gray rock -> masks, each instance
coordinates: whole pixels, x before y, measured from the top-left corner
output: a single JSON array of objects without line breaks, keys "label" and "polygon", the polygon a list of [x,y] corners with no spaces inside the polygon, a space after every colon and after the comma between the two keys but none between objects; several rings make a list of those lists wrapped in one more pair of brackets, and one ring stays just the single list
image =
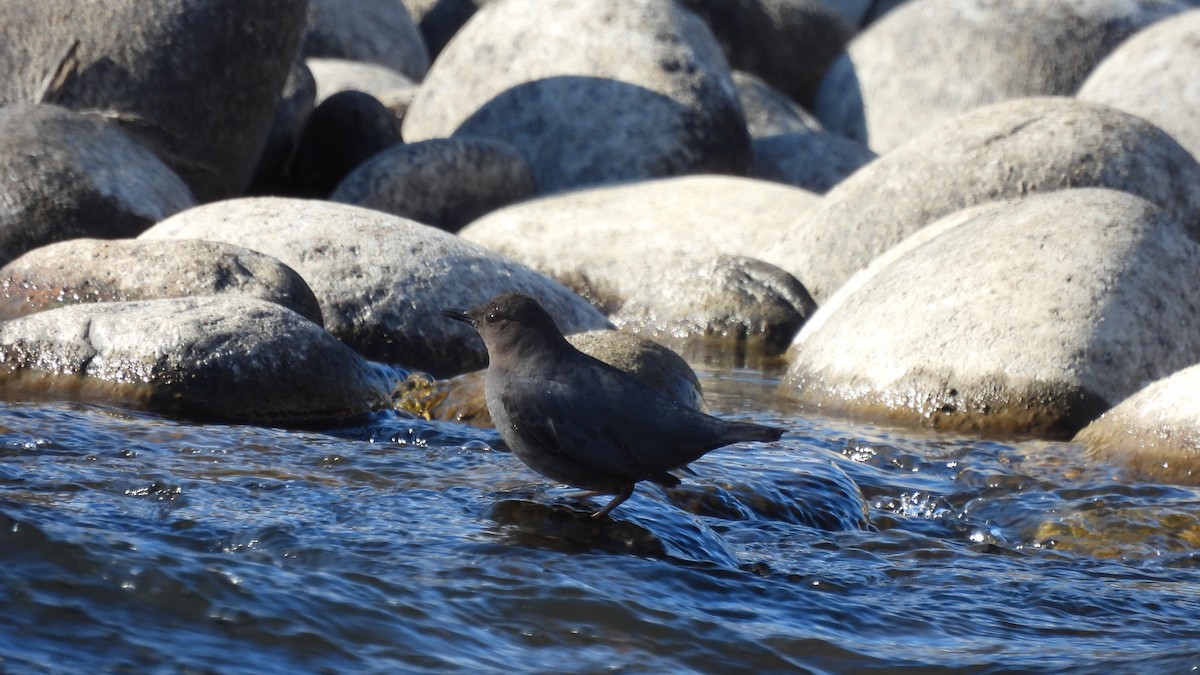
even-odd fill
[{"label": "gray rock", "polygon": [[781,393],[808,406],[881,420],[985,433],[1068,437],[1139,387],[1200,359],[1200,248],[1165,212],[1140,198],[1112,190],[1086,189],[1063,191],[977,209],[970,217],[949,216],[959,223],[916,245],[838,293],[804,327],[790,350],[791,364],[781,384]]},{"label": "gray rock", "polygon": [[458,235],[515,259],[557,279],[608,312],[615,311],[633,295],[655,292],[654,278],[670,266],[690,267],[723,254],[755,257],[777,240],[781,231],[821,200],[806,191],[761,181],[721,176],[693,176],[583,190],[526,202],[496,211],[465,227]]},{"label": "gray rock", "polygon": [[1130,396],[1080,431],[1074,440],[1084,445],[1092,458],[1127,467],[1133,480],[1200,485],[1200,398],[1196,394],[1200,387],[1200,365],[1194,365],[1156,381]]},{"label": "gray rock", "polygon": [[448,45],[430,71],[405,117],[402,136],[410,142],[454,135],[493,138],[517,147],[532,163],[540,190],[557,191],[583,185],[692,173],[748,173],[751,160],[749,139],[726,61],[710,32],[698,18],[669,0],[629,0],[619,3],[598,3],[591,0],[498,0],[483,7]]},{"label": "gray rock", "polygon": [[339,92],[352,90],[366,93],[381,101],[386,97],[394,97],[404,93],[410,97],[414,94],[417,86],[413,80],[386,66],[365,62],[331,58],[310,58],[305,61],[316,83],[318,103]]},{"label": "gray rock", "polygon": [[731,256],[719,256],[693,267],[669,267],[647,286],[647,291],[632,296],[611,318],[618,327],[670,344],[693,341],[699,338],[727,345],[740,350],[756,350],[766,355],[782,354],[808,317],[815,311],[816,305],[806,290],[795,278],[776,267],[751,258]]},{"label": "gray rock", "polygon": [[169,215],[194,205],[192,194],[182,180],[145,147],[126,136],[116,126],[96,116],[84,115],[54,106],[27,104],[12,104],[0,108],[0,264],[47,243],[78,237],[131,237]]},{"label": "gray rock", "polygon": [[802,214],[774,246],[759,256],[795,275],[820,303],[872,259],[930,222],[970,205],[1069,188],[1095,186],[1128,191],[1161,206],[1200,240],[1200,164],[1163,131],[1139,118],[1102,106],[1065,98],[1018,99],[971,111],[870,163],[833,188],[814,209]]},{"label": "gray rock", "polygon": [[1195,9],[1163,20],[1141,31],[1122,44],[1093,70],[1077,94],[1080,99],[1108,105],[1145,118],[1169,133],[1196,157],[1200,159],[1200,88],[1196,84],[1196,73],[1200,71],[1200,41],[1196,37],[1200,32],[1200,9]]},{"label": "gray rock", "polygon": [[781,183],[820,194],[825,193],[856,171],[877,158],[876,154],[865,146],[842,136],[821,131],[810,131],[757,138],[753,140],[754,160],[754,176],[759,179]]},{"label": "gray rock", "polygon": [[472,329],[441,317],[440,309],[476,305],[503,291],[516,290],[537,298],[567,333],[609,326],[607,320],[585,301],[558,284],[510,260],[437,229],[376,211],[328,202],[274,198],[230,200],[192,209],[162,222],[141,235],[147,239],[178,238],[223,241],[260,251],[283,262],[301,275],[319,299],[326,328],[369,359],[402,364],[444,377],[484,366],[486,351]]},{"label": "gray rock", "polygon": [[236,422],[284,424],[343,418],[385,407],[390,402],[390,382],[373,367],[312,322],[276,304],[241,296],[204,297],[74,305],[0,323],[0,393],[6,398],[62,398],[138,407],[186,417]]},{"label": "gray rock", "polygon": [[35,249],[0,268],[0,320],[29,314],[71,304],[230,294],[256,298],[282,305],[319,325],[323,324],[319,305],[314,294],[296,272],[276,260],[257,252],[225,243],[195,240],[119,240],[75,239]]},{"label": "gray rock", "polygon": [[863,29],[886,14],[910,0],[821,0],[821,2],[839,15],[850,26],[854,29]]},{"label": "gray rock", "polygon": [[308,24],[302,48],[304,57],[327,57],[374,63],[387,67],[415,81],[420,81],[428,71],[430,59],[423,37],[401,0],[310,0]]},{"label": "gray rock", "polygon": [[453,232],[484,214],[534,195],[536,189],[532,168],[520,153],[503,143],[485,139],[435,139],[414,144],[398,145],[379,153],[350,173],[330,195],[332,201],[358,205],[397,215]]},{"label": "gray rock", "polygon": [[829,70],[817,94],[813,111],[829,131],[845,134],[882,154],[970,109],[1013,98],[1050,95],[1073,95],[1093,68],[1122,41],[1141,28],[1187,7],[1176,0],[981,0],[911,0],[857,36]]},{"label": "gray rock", "polygon": [[247,190],[249,194],[273,194],[287,191],[286,175],[301,137],[305,123],[313,111],[316,103],[317,86],[312,73],[302,61],[297,60],[290,73],[278,104],[267,139],[252,180]]},{"label": "gray rock", "polygon": [[822,130],[819,121],[798,104],[755,75],[740,71],[733,71],[733,79],[747,124],[747,129],[753,139],[784,134],[813,132]]},{"label": "gray rock", "polygon": [[82,4],[73,0],[10,0],[0,4],[0,103],[43,102],[78,110],[95,110],[120,123],[123,129],[143,142],[184,179],[198,199],[206,201],[244,193],[258,162],[302,32],[307,1],[181,0],[94,0]]},{"label": "gray rock", "polygon": [[320,198],[327,198],[341,181],[362,164],[377,154],[401,143],[398,121],[393,113],[377,99],[364,92],[349,90],[336,93],[318,105],[306,122],[287,176],[287,193],[297,196]]},{"label": "gray rock", "polygon": [[414,22],[418,24],[432,58],[436,58],[450,40],[467,21],[487,0],[403,0]]}]

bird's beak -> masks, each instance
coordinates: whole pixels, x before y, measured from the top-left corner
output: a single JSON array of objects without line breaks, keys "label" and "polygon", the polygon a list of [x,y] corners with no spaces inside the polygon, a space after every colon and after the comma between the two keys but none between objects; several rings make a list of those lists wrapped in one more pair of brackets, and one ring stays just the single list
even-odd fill
[{"label": "bird's beak", "polygon": [[440,313],[444,316],[448,318],[475,326],[475,320],[469,316],[466,310],[458,309],[442,309]]}]

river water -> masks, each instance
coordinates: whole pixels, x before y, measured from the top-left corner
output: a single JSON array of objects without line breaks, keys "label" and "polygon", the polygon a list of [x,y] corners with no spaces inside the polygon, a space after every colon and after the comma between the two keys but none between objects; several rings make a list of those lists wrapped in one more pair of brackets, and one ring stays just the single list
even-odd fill
[{"label": "river water", "polygon": [[677,490],[645,485],[606,522],[592,521],[582,513],[601,504],[540,480],[505,451],[494,431],[382,414],[334,429],[295,431],[244,426],[196,425],[88,404],[0,404],[0,672],[710,672],[1189,672],[1200,665],[1200,489],[1126,482],[1113,467],[1091,466],[1070,443],[992,441],[887,428],[798,414],[773,396],[778,372],[709,365],[697,367],[713,412],[788,428],[781,443],[736,445],[705,456]]}]

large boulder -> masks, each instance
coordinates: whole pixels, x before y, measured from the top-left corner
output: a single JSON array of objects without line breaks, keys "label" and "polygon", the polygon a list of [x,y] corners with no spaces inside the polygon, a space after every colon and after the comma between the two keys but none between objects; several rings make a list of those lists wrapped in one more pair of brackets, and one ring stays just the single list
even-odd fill
[{"label": "large boulder", "polygon": [[262,151],[304,27],[307,0],[138,0],[93,0],[82,4],[73,0],[10,0],[0,4],[0,104],[19,102],[51,103],[73,109],[101,112],[144,143],[185,180],[197,198],[204,202],[245,192]]},{"label": "large boulder", "polygon": [[590,184],[694,173],[748,173],[751,164],[750,145],[728,66],[711,32],[697,17],[670,0],[627,0],[616,4],[591,0],[498,0],[481,7],[436,60],[406,114],[402,133],[408,143],[453,135],[492,138],[509,143],[527,155],[542,191],[554,191]]},{"label": "large boulder", "polygon": [[226,243],[195,240],[119,240],[76,239],[37,248],[0,268],[0,320],[78,303],[129,301],[163,298],[231,294],[257,298],[283,305],[321,326],[322,318],[316,297],[297,273],[278,261],[260,253]]},{"label": "large boulder", "polygon": [[857,416],[990,434],[1067,437],[1145,384],[1200,360],[1200,248],[1167,213],[1142,199],[1112,190],[1086,189],[1057,192],[975,210],[937,233],[898,255],[881,259],[819,309],[790,349],[791,364],[780,386],[782,394],[806,405]]},{"label": "large boulder", "polygon": [[162,218],[195,205],[187,185],[151,152],[103,119],[53,106],[20,103],[0,107],[0,264],[47,243],[78,237],[133,237]]},{"label": "large boulder", "polygon": [[284,424],[336,420],[389,406],[391,384],[384,375],[312,322],[276,304],[243,296],[206,297],[73,305],[0,323],[0,393],[6,400],[60,398],[133,406],[190,418],[238,422]]},{"label": "large boulder", "polygon": [[421,369],[441,377],[484,367],[487,353],[476,332],[465,324],[441,317],[440,309],[477,306],[504,291],[519,291],[534,297],[550,312],[564,333],[607,327],[609,322],[589,304],[564,287],[511,260],[438,229],[376,211],[348,205],[317,201],[275,198],[248,198],[201,206],[171,217],[142,234],[143,239],[205,239],[232,243],[270,255],[297,271],[307,282],[321,304],[325,326],[334,335],[369,358]]},{"label": "large boulder", "polygon": [[813,110],[826,128],[863,142],[882,154],[972,108],[1018,97],[1074,94],[1092,69],[1125,39],[1143,27],[1188,7],[1184,1],[1168,0],[910,0],[853,39],[844,54],[830,68],[817,93]]},{"label": "large boulder", "polygon": [[884,251],[936,219],[975,204],[1062,189],[1094,186],[1122,190],[1141,196],[1163,208],[1200,241],[1200,164],[1168,134],[1142,119],[1107,107],[1067,98],[1018,99],[971,111],[871,162],[831,189],[814,209],[798,215],[794,223],[762,257],[795,275],[821,304],[854,273]]},{"label": "large boulder", "polygon": [[1200,89],[1195,78],[1200,69],[1200,9],[1195,9],[1163,20],[1139,32],[1121,45],[1094,69],[1076,94],[1080,99],[1108,105],[1145,118],[1169,133],[1195,156],[1200,159]]},{"label": "large boulder", "polygon": [[310,0],[308,23],[302,47],[304,57],[327,57],[374,63],[385,66],[415,81],[419,81],[429,69],[430,59],[423,37],[405,6],[400,0]]}]

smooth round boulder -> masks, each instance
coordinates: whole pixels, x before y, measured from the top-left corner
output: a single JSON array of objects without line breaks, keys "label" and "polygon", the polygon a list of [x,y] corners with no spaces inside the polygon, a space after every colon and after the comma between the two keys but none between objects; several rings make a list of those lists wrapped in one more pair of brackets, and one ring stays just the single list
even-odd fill
[{"label": "smooth round boulder", "polygon": [[245,423],[296,424],[338,420],[389,406],[391,384],[383,374],[314,323],[279,305],[252,298],[229,295],[73,305],[0,323],[0,394],[7,400],[76,400],[141,408],[192,419]]},{"label": "smooth round boulder", "polygon": [[159,220],[196,204],[184,182],[149,150],[100,117],[82,114],[54,106],[18,103],[0,107],[0,264],[47,243],[78,237],[133,237]]},{"label": "smooth round boulder", "polygon": [[312,74],[316,84],[318,103],[341,91],[360,91],[382,101],[386,97],[393,97],[410,90],[415,91],[417,86],[414,81],[387,66],[371,63],[331,58],[309,58],[304,61]]},{"label": "smooth round boulder", "polygon": [[626,0],[617,4],[587,0],[496,0],[485,5],[472,17],[434,63],[404,118],[403,135],[408,143],[442,137],[482,137],[505,141],[523,153],[533,166],[539,189],[550,193],[585,185],[696,173],[748,174],[751,160],[750,143],[727,64],[716,41],[703,22],[671,0]]},{"label": "smooth round boulder", "polygon": [[413,21],[417,24],[423,36],[431,58],[436,58],[450,40],[467,21],[487,0],[403,0]]},{"label": "smooth round boulder", "polygon": [[287,193],[296,196],[326,199],[344,178],[362,164],[379,153],[401,143],[398,121],[392,112],[373,96],[359,91],[350,90],[335,93],[317,106],[306,122],[287,174]]},{"label": "smooth round boulder", "polygon": [[754,156],[754,177],[803,189],[823,195],[858,170],[876,159],[877,155],[865,146],[839,135],[821,131],[808,131],[755,138],[753,142]]},{"label": "smooth round boulder", "polygon": [[979,209],[953,226],[870,269],[816,312],[789,350],[791,363],[780,385],[781,394],[806,406],[857,417],[986,434],[1066,438],[1148,382],[1200,360],[1200,248],[1164,210],[1127,193],[1100,189],[1060,191]]},{"label": "smooth round boulder", "polygon": [[535,195],[536,186],[532,169],[521,154],[506,144],[491,139],[437,139],[411,144],[400,144],[378,153],[347,175],[330,195],[330,200],[375,209],[414,220],[452,232],[487,213]]},{"label": "smooth round boulder", "polygon": [[258,252],[226,243],[196,240],[119,240],[75,239],[34,249],[0,268],[0,321],[71,304],[145,300],[149,299],[228,294],[256,298],[282,305],[321,326],[323,322],[317,298],[297,273],[280,262]]},{"label": "smooth round boulder", "polygon": [[1094,67],[1124,40],[1143,27],[1187,8],[1186,3],[1168,0],[910,0],[855,37],[827,73],[819,88],[812,110],[828,130],[848,136],[883,154],[971,109],[1009,99],[1025,97],[1074,94]]},{"label": "smooth round boulder", "polygon": [[819,202],[819,197],[805,191],[762,181],[724,176],[692,176],[589,189],[528,201],[496,211],[461,229],[459,236],[509,256],[562,282],[610,314],[638,293],[655,293],[654,278],[670,266],[691,267],[722,254],[759,257],[799,215]]},{"label": "smooth round boulder", "polygon": [[1161,206],[1200,241],[1200,164],[1168,134],[1140,118],[1103,106],[1071,99],[1050,97],[1008,101],[971,111],[869,163],[830,190],[816,207],[798,216],[777,243],[760,256],[796,276],[821,304],[856,271],[909,235],[941,217],[972,205],[1068,188],[1103,187],[1131,192]]},{"label": "smooth round boulder", "polygon": [[0,104],[18,102],[50,103],[77,110],[95,111],[111,119],[153,151],[182,178],[201,202],[245,193],[260,157],[303,30],[307,0],[192,0],[92,0],[84,4],[71,0],[8,0],[0,5]]},{"label": "smooth round boulder", "polygon": [[142,233],[143,239],[204,239],[228,242],[270,255],[298,272],[317,296],[327,330],[369,359],[406,365],[441,377],[478,369],[486,364],[486,350],[477,333],[467,325],[441,316],[441,309],[475,307],[505,291],[518,291],[534,297],[553,317],[565,334],[610,326],[596,309],[561,285],[509,259],[433,227],[365,208],[327,202],[278,198],[249,198],[206,205],[177,214]]},{"label": "smooth round boulder", "polygon": [[401,0],[309,0],[309,15],[302,48],[304,57],[326,57],[374,63],[387,67],[414,81],[421,81],[429,67],[430,58],[422,35]]},{"label": "smooth round boulder", "polygon": [[1154,382],[1130,396],[1080,431],[1074,440],[1084,445],[1091,458],[1125,467],[1133,480],[1200,485],[1200,389],[1200,365],[1193,365]]},{"label": "smooth round boulder", "polygon": [[1196,157],[1200,159],[1200,84],[1195,76],[1200,67],[1200,10],[1193,10],[1165,19],[1142,30],[1123,43],[1094,69],[1076,94],[1080,99],[1111,106],[1149,120],[1170,134]]}]

